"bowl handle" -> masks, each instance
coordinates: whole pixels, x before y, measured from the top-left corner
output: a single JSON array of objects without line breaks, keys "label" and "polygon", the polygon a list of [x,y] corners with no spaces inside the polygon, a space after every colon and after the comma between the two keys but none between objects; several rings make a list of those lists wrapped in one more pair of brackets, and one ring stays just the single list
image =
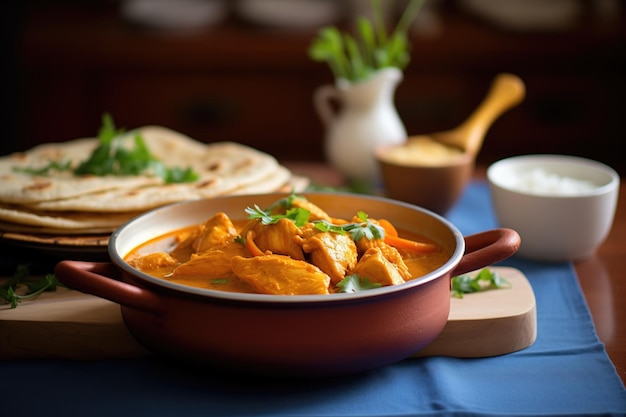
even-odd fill
[{"label": "bowl handle", "polygon": [[71,289],[98,296],[131,308],[154,314],[161,313],[162,301],[158,295],[151,291],[118,280],[120,276],[120,272],[112,263],[76,261],[65,260],[58,263],[55,268],[55,275],[57,279]]},{"label": "bowl handle", "polygon": [[513,255],[519,249],[520,243],[520,236],[516,231],[506,228],[498,228],[464,237],[466,246],[464,255],[461,260],[453,271],[451,276],[461,275],[476,270],[483,268],[503,260]]}]

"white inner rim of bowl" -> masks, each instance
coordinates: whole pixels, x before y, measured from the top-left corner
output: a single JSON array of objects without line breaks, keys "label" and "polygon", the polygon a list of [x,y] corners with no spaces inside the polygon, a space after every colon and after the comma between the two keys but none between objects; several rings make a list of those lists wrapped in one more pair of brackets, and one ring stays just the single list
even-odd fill
[{"label": "white inner rim of bowl", "polygon": [[[496,162],[488,169],[487,176],[492,183],[502,188],[523,194],[551,197],[582,197],[602,194],[615,187],[619,179],[617,173],[611,168],[601,163],[583,158],[568,156],[539,155],[539,156],[526,156],[510,158]],[[553,184],[545,184],[545,190],[530,182],[536,182],[542,176]],[[555,191],[554,186],[561,186],[565,188]],[[582,187],[582,183],[591,185],[591,187]],[[527,178],[535,174],[535,178]]]},{"label": "white inner rim of bowl", "polygon": [[[180,284],[148,275],[128,265],[122,258],[132,249],[156,237],[161,236],[178,228],[198,224],[198,220],[193,215],[195,205],[207,204],[201,200],[177,203],[152,210],[128,222],[113,233],[109,242],[109,254],[112,261],[116,266],[123,269],[130,274],[156,286],[183,293],[209,297],[219,299],[251,302],[282,303],[286,304],[293,303],[311,302],[328,303],[360,300],[405,290],[411,287],[419,286],[448,274],[456,267],[463,257],[465,249],[465,241],[463,236],[455,226],[443,217],[433,213],[427,213],[448,229],[456,243],[454,250],[445,264],[433,271],[420,277],[402,284],[389,286],[353,293],[339,293],[327,295],[280,295],[237,293],[207,289]],[[427,211],[406,203],[394,201],[386,198],[369,196],[353,196],[349,194],[333,193],[333,198],[340,198],[344,196],[362,199],[365,203],[368,200],[402,206],[417,211]],[[184,217],[188,214],[189,221],[174,228],[165,221],[173,210],[180,216]],[[154,217],[163,221],[150,221],[150,227],[146,228],[144,224],[145,219]]]}]

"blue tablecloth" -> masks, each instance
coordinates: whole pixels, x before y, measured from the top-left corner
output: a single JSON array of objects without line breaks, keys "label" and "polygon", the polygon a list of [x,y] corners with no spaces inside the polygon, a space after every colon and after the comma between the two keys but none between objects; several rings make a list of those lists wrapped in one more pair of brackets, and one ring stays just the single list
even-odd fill
[{"label": "blue tablecloth", "polygon": [[[117,415],[152,416],[458,416],[557,416],[626,415],[626,391],[596,334],[591,318],[572,265],[534,263],[513,257],[501,264],[522,269],[534,288],[537,302],[538,334],[536,342],[525,350],[504,356],[481,359],[462,359],[439,357],[411,359],[363,374],[325,380],[301,381],[270,381],[211,374],[150,358],[88,362],[49,360],[0,362],[0,388],[4,398],[0,408],[2,415],[45,416],[51,414],[69,416],[110,416]],[[461,200],[447,217],[466,235],[497,226],[490,205],[488,188],[482,181],[469,185]]]}]

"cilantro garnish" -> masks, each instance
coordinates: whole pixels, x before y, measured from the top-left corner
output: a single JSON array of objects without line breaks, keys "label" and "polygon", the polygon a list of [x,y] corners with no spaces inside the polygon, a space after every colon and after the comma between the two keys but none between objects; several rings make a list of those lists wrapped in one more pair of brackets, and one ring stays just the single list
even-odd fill
[{"label": "cilantro garnish", "polygon": [[309,210],[302,208],[296,208],[288,209],[285,214],[271,214],[267,211],[263,210],[256,203],[253,208],[248,207],[244,210],[248,215],[248,219],[259,219],[263,225],[268,225],[277,223],[281,219],[285,218],[293,221],[299,227],[305,225],[308,221],[310,214]]},{"label": "cilantro garnish", "polygon": [[74,172],[77,176],[89,174],[100,176],[111,175],[123,176],[150,173],[161,178],[167,183],[193,182],[199,178],[190,168],[184,169],[176,167],[169,168],[151,154],[145,142],[139,133],[134,133],[134,149],[128,149],[122,146],[122,141],[126,135],[123,129],[117,130],[109,114],[104,114],[103,123],[98,135],[100,143],[88,159],[79,165]]},{"label": "cilantro garnish", "polygon": [[458,298],[463,298],[463,294],[471,293],[493,289],[510,288],[511,284],[505,279],[499,275],[496,271],[492,271],[487,268],[483,268],[474,278],[468,274],[456,276],[452,278],[452,283],[451,296]]},{"label": "cilantro garnish", "polygon": [[323,232],[332,232],[344,235],[346,234],[346,231],[342,226],[338,225],[334,225],[328,222],[323,220],[319,220],[319,221],[314,222],[315,228],[320,231]]},{"label": "cilantro garnish", "polygon": [[336,285],[340,292],[345,293],[352,293],[360,291],[378,288],[382,286],[380,283],[372,282],[367,278],[362,278],[355,274],[347,276],[341,281]]},{"label": "cilantro garnish", "polygon": [[334,225],[322,220],[315,222],[315,226],[318,230],[326,232],[332,232],[344,234],[349,233],[351,238],[355,241],[358,241],[364,237],[368,240],[377,239],[383,239],[385,234],[384,229],[380,226],[371,222],[368,218],[368,215],[362,211],[357,212],[357,217],[361,222],[350,223],[339,225]]},{"label": "cilantro garnish", "polygon": [[67,171],[71,170],[71,161],[65,161],[61,162],[57,161],[50,161],[46,166],[37,169],[33,168],[23,167],[14,167],[14,171],[28,174],[37,175],[45,175],[49,172],[53,170],[60,171]]},{"label": "cilantro garnish", "polygon": [[368,240],[377,239],[383,239],[385,234],[384,229],[380,226],[373,223],[369,220],[367,214],[362,211],[357,212],[357,216],[361,221],[361,223],[352,223],[341,226],[350,233],[353,240],[357,241],[364,237]]},{"label": "cilantro garnish", "polygon": [[[382,227],[370,221],[367,214],[362,211],[358,211],[357,218],[362,221],[339,225],[335,225],[323,220],[317,220],[313,222],[315,228],[323,232],[332,232],[342,234],[349,233],[351,238],[355,241],[358,241],[364,237],[368,240],[384,238],[385,232]],[[281,219],[286,218],[295,222],[296,226],[300,227],[304,225],[308,222],[310,214],[309,210],[302,208],[292,208],[287,210],[285,214],[271,214],[268,210],[264,210],[255,204],[253,208],[248,207],[244,210],[248,215],[248,219],[259,219],[263,225],[268,225],[277,223]]]},{"label": "cilantro garnish", "polygon": [[[167,167],[159,160],[152,155],[140,134],[136,132],[134,136],[134,148],[130,149],[122,146],[125,136],[133,133],[127,133],[122,129],[116,128],[110,115],[105,114],[98,134],[99,144],[90,155],[88,159],[79,164],[73,171],[74,175],[87,175],[104,176],[108,175],[123,176],[141,175],[147,173],[162,178],[165,183],[179,183],[196,181],[199,177],[191,168]],[[52,161],[45,167],[39,169],[21,168],[15,168],[16,171],[39,175],[45,175],[52,170],[63,171],[71,170],[71,161],[58,162]]]},{"label": "cilantro garnish", "polygon": [[105,141],[101,139],[99,146],[94,150],[89,159],[83,162],[75,169],[74,173],[78,175],[85,175],[90,174],[98,176],[111,175],[137,175],[150,168],[153,170],[155,175],[162,176],[160,163],[153,158],[140,135],[136,134],[134,138],[135,149],[124,149],[121,145],[122,136],[118,136],[114,141]]},{"label": "cilantro garnish", "polygon": [[[56,278],[54,274],[46,274],[43,278],[37,279],[32,279],[27,265],[18,265],[13,276],[5,284],[0,287],[0,298],[11,304],[11,308],[16,308],[19,302],[26,299],[35,297],[45,291],[54,291],[59,286],[63,286]],[[22,294],[17,293],[20,287],[26,287],[26,291]]]},{"label": "cilantro garnish", "polygon": [[287,209],[292,208],[294,199],[301,199],[306,200],[306,198],[302,196],[297,195],[293,189],[289,196],[279,199],[268,207],[265,211],[271,212],[277,208]]},{"label": "cilantro garnish", "polygon": [[181,183],[192,182],[197,181],[199,177],[197,173],[190,167],[186,168],[174,167],[166,170],[165,174],[165,183]]}]

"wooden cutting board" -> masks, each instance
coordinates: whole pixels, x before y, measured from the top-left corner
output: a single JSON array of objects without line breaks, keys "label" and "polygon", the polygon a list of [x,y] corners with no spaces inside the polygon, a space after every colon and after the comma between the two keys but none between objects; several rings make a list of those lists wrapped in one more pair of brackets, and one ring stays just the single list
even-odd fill
[{"label": "wooden cutting board", "polygon": [[[125,327],[118,304],[94,296],[61,288],[54,292],[44,293],[34,300],[21,302],[14,310],[5,304],[0,306],[0,360],[35,358],[49,358],[83,360],[142,357],[151,354],[137,342]],[[483,357],[500,355],[524,349],[534,343],[536,336],[536,304],[532,288],[524,275],[517,269],[505,267],[490,267],[511,283],[511,288],[494,290],[464,295],[462,299],[452,298],[449,319],[443,331],[432,344],[414,355],[415,357],[440,355],[458,357]]]}]

